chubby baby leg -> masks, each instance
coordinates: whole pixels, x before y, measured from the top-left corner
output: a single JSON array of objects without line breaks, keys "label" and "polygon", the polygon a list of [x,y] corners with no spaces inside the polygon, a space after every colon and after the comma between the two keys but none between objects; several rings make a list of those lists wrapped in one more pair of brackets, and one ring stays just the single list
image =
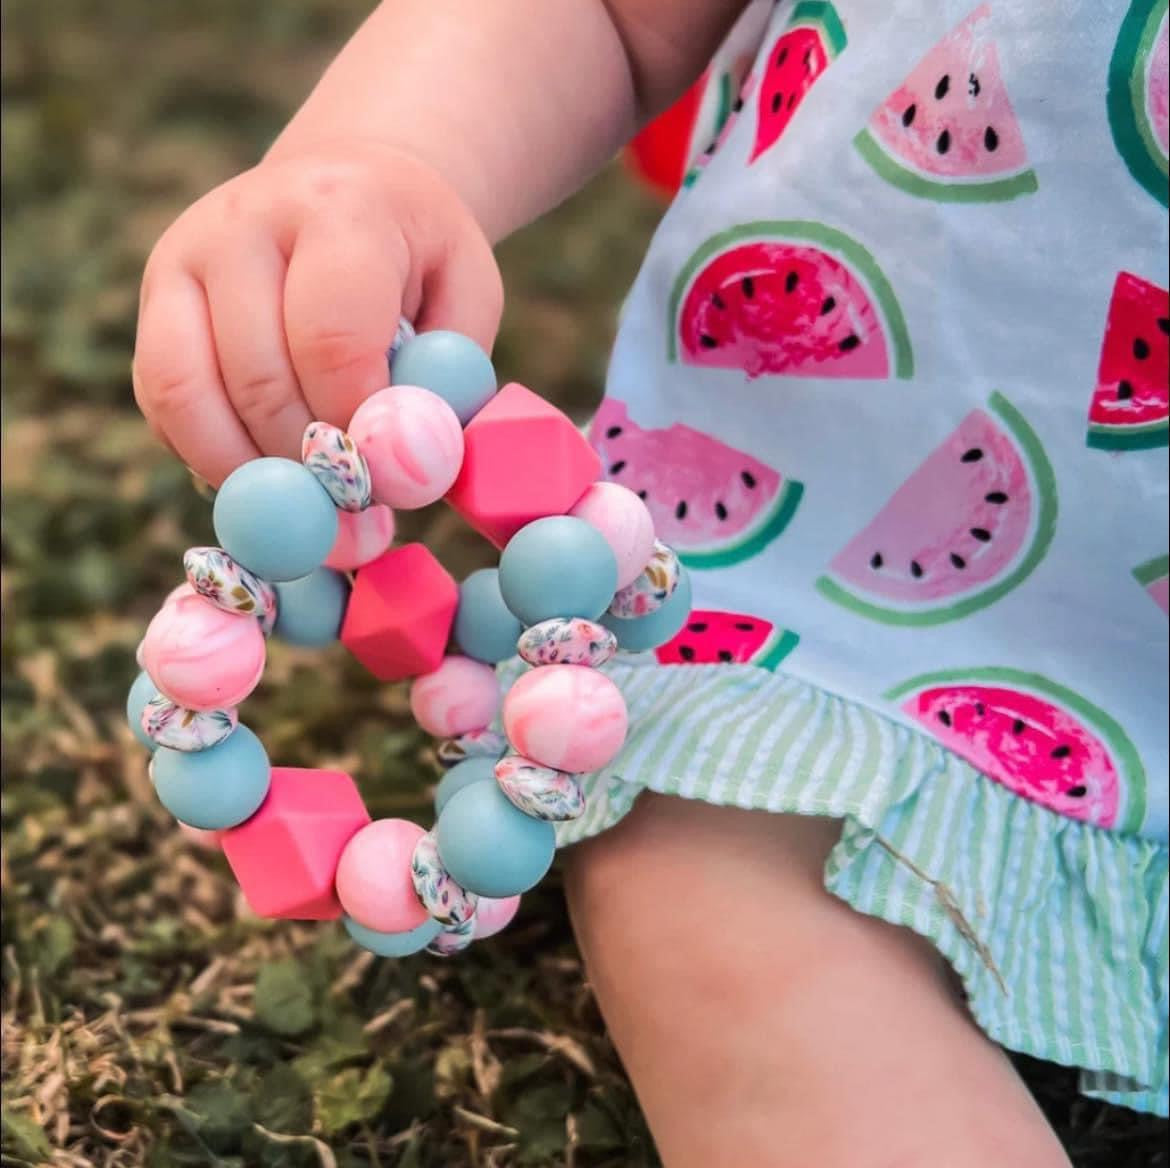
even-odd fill
[{"label": "chubby baby leg", "polygon": [[573,921],[604,1017],[637,1091],[667,1168],[1050,1168],[1069,1164],[1054,1134],[1003,1054],[970,1022],[943,964],[929,945],[908,931],[857,914],[824,890],[820,873],[841,828],[838,822],[773,815],[645,794],[620,826],[568,852],[568,894]]}]

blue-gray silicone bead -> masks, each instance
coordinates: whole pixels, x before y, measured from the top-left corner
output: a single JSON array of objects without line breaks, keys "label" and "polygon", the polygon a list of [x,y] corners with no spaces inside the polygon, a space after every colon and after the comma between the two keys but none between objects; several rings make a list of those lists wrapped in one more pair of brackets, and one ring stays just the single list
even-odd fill
[{"label": "blue-gray silicone bead", "polygon": [[126,705],[127,720],[134,735],[139,742],[153,753],[157,748],[157,744],[145,734],[141,722],[141,717],[146,704],[159,694],[157,687],[146,672],[142,670],[135,680],[129,692]]},{"label": "blue-gray silicone bead", "polygon": [[437,785],[434,798],[436,816],[440,815],[446,805],[454,795],[471,784],[487,780],[495,782],[494,768],[498,760],[485,756],[475,756],[464,760],[449,769]]},{"label": "blue-gray silicone bead", "polygon": [[360,946],[379,956],[398,958],[405,957],[421,951],[438,935],[442,926],[433,917],[414,929],[405,932],[395,933],[380,932],[363,926],[348,916],[344,916],[341,921],[351,939]]},{"label": "blue-gray silicone bead", "polygon": [[525,526],[508,542],[500,558],[499,577],[501,594],[509,609],[528,627],[555,617],[595,619],[605,612],[613,598],[617,583],[617,563],[610,545],[597,529],[583,520],[568,516],[557,516],[539,519]]},{"label": "blue-gray silicone bead", "polygon": [[621,649],[630,652],[642,652],[651,650],[671,640],[684,626],[692,609],[692,594],[690,577],[686,567],[680,567],[679,581],[674,592],[658,610],[645,616],[628,619],[617,618],[607,612],[601,619],[601,623],[616,635]]},{"label": "blue-gray silicone bead", "polygon": [[453,629],[454,641],[465,656],[490,664],[497,664],[516,655],[518,639],[523,630],[522,622],[507,608],[500,590],[498,570],[485,568],[472,573],[460,583],[458,606]]},{"label": "blue-gray silicone bead", "polygon": [[155,789],[162,804],[182,823],[206,830],[224,830],[248,820],[264,801],[270,784],[270,763],[264,747],[252,731],[241,724],[227,739],[215,746],[199,752],[182,752],[162,747],[155,752],[153,770]]},{"label": "blue-gray silicone bead", "polygon": [[348,601],[350,586],[344,575],[328,568],[320,567],[301,579],[275,585],[277,596],[277,616],[273,634],[290,644],[311,648],[325,647],[338,639]]},{"label": "blue-gray silicone bead", "polygon": [[552,823],[530,817],[517,809],[507,798],[496,783],[472,783],[451,797],[441,812],[435,829],[440,859],[452,878],[465,889],[482,896],[505,897],[523,893],[537,884],[550,868],[555,852],[555,829]]},{"label": "blue-gray silicone bead", "polygon": [[391,383],[416,386],[427,389],[441,397],[450,405],[463,425],[467,424],[496,393],[498,383],[494,368],[488,355],[470,338],[448,330],[433,330],[407,339],[391,360]]},{"label": "blue-gray silicone bead", "polygon": [[288,459],[268,457],[247,462],[236,469],[217,492],[213,508],[213,525],[220,544],[236,561],[267,581],[280,582],[302,578],[324,563],[339,533],[336,507],[315,476],[300,463]]}]

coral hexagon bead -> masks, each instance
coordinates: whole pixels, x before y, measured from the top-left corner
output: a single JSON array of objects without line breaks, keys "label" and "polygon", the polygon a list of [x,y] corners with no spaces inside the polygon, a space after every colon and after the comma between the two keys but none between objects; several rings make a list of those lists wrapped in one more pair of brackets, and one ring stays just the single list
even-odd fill
[{"label": "coral hexagon bead", "polygon": [[348,430],[370,468],[374,500],[396,509],[416,509],[437,501],[449,490],[459,472],[464,454],[463,430],[454,411],[441,397],[423,388],[407,385],[396,385],[373,394],[355,411]]},{"label": "coral hexagon bead", "polygon": [[346,914],[365,928],[388,933],[402,933],[416,928],[429,918],[415,892],[410,866],[416,845],[425,833],[418,825],[402,819],[381,819],[368,824],[352,837],[341,854],[335,877],[336,893]]},{"label": "coral hexagon bead", "polygon": [[600,460],[583,435],[562,412],[518,383],[511,383],[499,391],[468,424],[464,432],[465,451],[462,468],[446,499],[471,526],[500,548],[525,525],[544,516],[565,514],[600,475]]},{"label": "coral hexagon bead", "polygon": [[305,920],[334,920],[343,914],[333,883],[341,855],[351,838],[371,820],[352,777],[337,771],[280,767],[273,768],[268,796],[257,812],[246,822],[221,834],[221,846],[249,905],[260,917]]},{"label": "coral hexagon bead", "polygon": [[437,737],[455,736],[489,726],[499,711],[501,698],[499,682],[493,667],[466,657],[452,655],[445,658],[437,670],[414,679],[410,693],[410,706],[416,721],[428,733]]},{"label": "coral hexagon bead", "polygon": [[350,651],[378,680],[393,681],[431,672],[440,666],[447,646],[458,599],[457,583],[422,544],[409,544],[392,550],[357,571],[341,632],[341,640]]},{"label": "coral hexagon bead", "polygon": [[265,639],[256,619],[224,611],[191,591],[170,598],[150,623],[143,642],[143,658],[146,670],[161,692],[178,705],[199,711],[233,707],[241,703],[260,681],[266,658]]},{"label": "coral hexagon bead", "polygon": [[625,701],[616,685],[602,673],[568,664],[538,668],[518,678],[504,699],[503,725],[514,750],[545,766],[575,774],[595,771],[612,761],[624,743],[628,721]]},{"label": "coral hexagon bead", "polygon": [[323,563],[335,541],[338,527],[337,511],[328,493],[306,466],[288,459],[268,457],[246,462],[231,473],[217,493],[213,507],[213,523],[220,545],[236,562],[268,582],[286,581],[302,577]]},{"label": "coral hexagon bead", "polygon": [[436,787],[434,798],[436,816],[440,814],[445,806],[455,794],[471,784],[482,781],[495,781],[495,772],[496,758],[489,756],[477,756],[467,758],[451,767],[444,775]]},{"label": "coral hexagon bead", "polygon": [[653,519],[645,503],[636,493],[617,483],[599,482],[592,484],[568,514],[585,521],[597,529],[609,544],[617,562],[617,589],[625,588],[641,574],[654,549],[655,535]]},{"label": "coral hexagon bead", "polygon": [[479,897],[475,919],[474,940],[481,940],[494,936],[508,926],[517,914],[522,898],[516,895],[503,898]]},{"label": "coral hexagon bead", "polygon": [[394,537],[395,523],[393,511],[383,504],[375,504],[361,512],[338,512],[338,535],[324,565],[341,572],[352,571],[375,560],[388,549]]}]

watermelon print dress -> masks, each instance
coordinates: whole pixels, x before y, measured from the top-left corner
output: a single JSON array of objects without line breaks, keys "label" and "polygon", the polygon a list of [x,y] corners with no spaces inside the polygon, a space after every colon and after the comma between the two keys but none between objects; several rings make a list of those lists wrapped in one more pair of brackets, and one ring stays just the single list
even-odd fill
[{"label": "watermelon print dress", "polygon": [[827,888],[857,908],[928,936],[963,979],[974,1018],[993,1039],[1014,1050],[1081,1069],[1084,1092],[1143,1110],[1167,1114],[1168,520],[1167,0],[937,0],[785,0],[769,8],[740,96],[698,156],[655,237],[623,313],[603,403],[589,430],[609,478],[639,492],[689,572],[696,606],[680,635],[654,654],[606,665],[630,702],[631,737],[611,767],[587,779],[588,811],[559,830],[566,845],[612,826],[644,789],[761,810],[840,817],[846,826],[826,869]]}]

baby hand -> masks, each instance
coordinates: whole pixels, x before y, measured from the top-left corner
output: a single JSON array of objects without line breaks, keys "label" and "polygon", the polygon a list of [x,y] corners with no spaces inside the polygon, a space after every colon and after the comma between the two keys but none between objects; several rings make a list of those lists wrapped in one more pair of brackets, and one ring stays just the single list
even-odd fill
[{"label": "baby hand", "polygon": [[489,243],[459,197],[434,171],[407,154],[367,142],[338,144],[269,160],[218,187],[187,210],[164,234],[148,260],[142,286],[133,374],[135,398],[153,429],[195,472],[217,487],[236,466],[261,454],[298,458],[303,430],[315,418],[344,427],[361,401],[388,383],[386,354],[401,314],[421,329],[449,328],[470,336],[490,352],[502,308],[502,284]]}]

